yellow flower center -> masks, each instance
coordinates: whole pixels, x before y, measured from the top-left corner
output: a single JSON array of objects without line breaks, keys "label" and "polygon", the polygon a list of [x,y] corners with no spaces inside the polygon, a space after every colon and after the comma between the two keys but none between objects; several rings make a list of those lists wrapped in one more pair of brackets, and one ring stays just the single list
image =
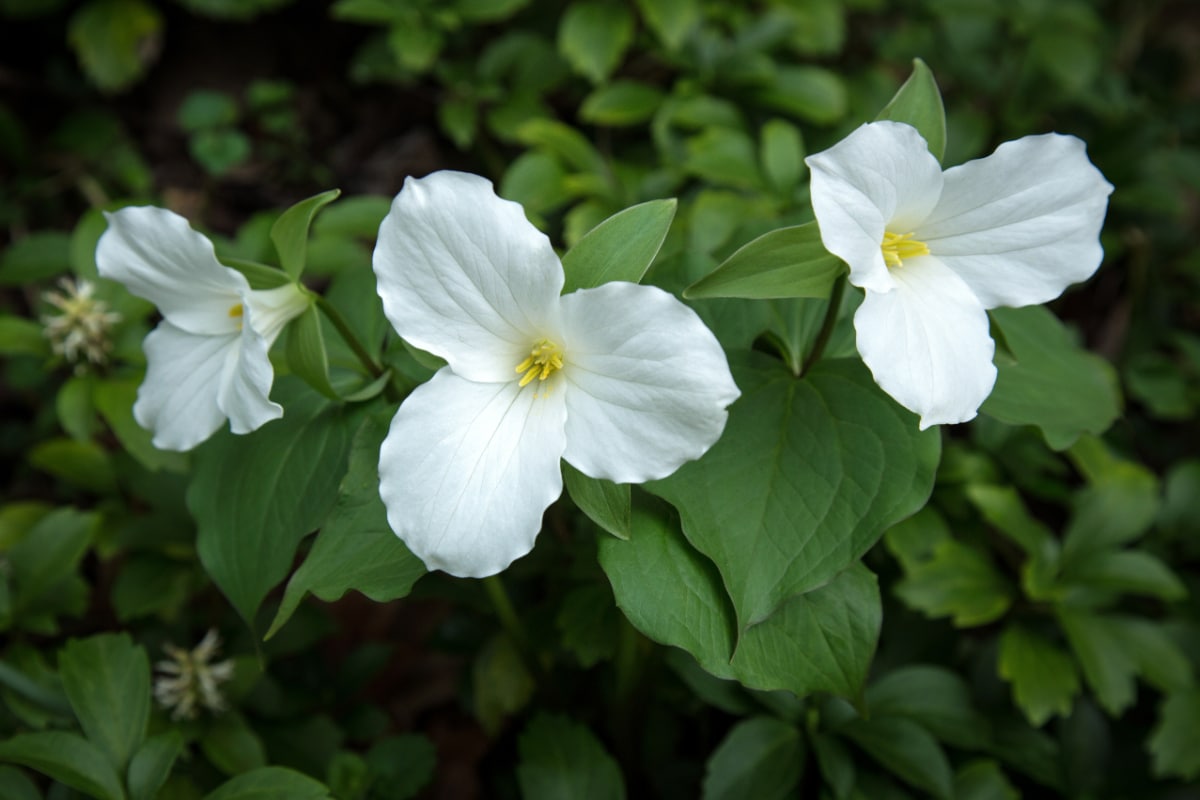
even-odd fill
[{"label": "yellow flower center", "polygon": [[244,310],[243,304],[239,303],[231,307],[228,312],[229,317],[234,318],[243,318]]},{"label": "yellow flower center", "polygon": [[914,233],[896,234],[889,232],[885,232],[881,246],[882,253],[887,267],[901,267],[904,259],[930,254],[928,246],[923,242],[913,239]]},{"label": "yellow flower center", "polygon": [[556,343],[544,338],[539,340],[534,344],[529,357],[516,366],[515,372],[524,374],[520,380],[519,385],[524,387],[536,378],[540,381],[544,381],[554,372],[563,368],[562,350]]}]

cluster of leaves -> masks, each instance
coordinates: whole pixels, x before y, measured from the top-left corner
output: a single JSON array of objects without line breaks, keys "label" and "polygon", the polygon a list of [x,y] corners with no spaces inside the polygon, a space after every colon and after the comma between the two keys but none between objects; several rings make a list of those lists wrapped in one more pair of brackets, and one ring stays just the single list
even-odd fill
[{"label": "cluster of leaves", "polygon": [[[511,590],[429,576],[389,531],[375,485],[377,452],[394,404],[330,322],[313,310],[291,328],[279,362],[285,418],[246,438],[222,433],[187,457],[156,451],[131,415],[152,308],[96,276],[94,251],[111,198],[149,199],[156,189],[143,155],[110,111],[65,113],[45,143],[0,104],[0,157],[8,170],[0,217],[13,239],[0,256],[4,498],[0,527],[0,760],[27,768],[0,767],[0,795],[41,798],[34,772],[93,797],[406,797],[419,792],[448,750],[389,713],[373,685],[397,664],[396,648],[361,637],[333,665],[313,652],[346,635],[347,619],[304,597],[336,602],[354,590],[381,604],[408,595],[441,622],[420,646],[454,660],[459,678],[445,704],[468,711],[508,763],[487,765],[494,792],[540,799],[578,794],[772,798],[810,789],[831,797],[1015,797],[1041,788],[1073,796],[1162,796],[1200,775],[1193,734],[1200,722],[1197,530],[1200,466],[1187,446],[1200,396],[1200,342],[1187,329],[1200,288],[1200,253],[1187,238],[1200,172],[1196,116],[1178,101],[1188,56],[1161,43],[1170,4],[1033,0],[1016,3],[838,0],[702,3],[696,0],[404,3],[340,0],[328,21],[368,34],[342,72],[348,79],[419,89],[434,99],[441,132],[568,249],[568,290],[648,269],[650,282],[687,293],[728,350],[742,397],[717,448],[672,477],[634,491],[565,471],[569,499],[551,509],[539,548],[505,576]],[[839,322],[820,340],[839,263],[823,254],[808,209],[804,157],[876,114],[915,123],[948,165],[985,153],[996,141],[1054,127],[1084,136],[1095,161],[1117,186],[1105,239],[1110,265],[1064,311],[1115,364],[1083,350],[1075,333],[1044,308],[994,311],[1000,379],[979,420],[954,432],[925,431],[879,393],[853,351],[853,291],[831,304]],[[257,213],[217,245],[222,259],[269,283],[272,263],[314,285],[399,386],[417,385],[438,365],[389,334],[370,271],[370,249],[389,198],[322,194],[284,213]],[[0,15],[15,25],[61,24],[88,82],[116,93],[149,76],[167,23],[145,0],[88,0],[60,21],[63,4],[2,1]],[[194,158],[219,182],[254,143],[272,160],[309,165],[286,84],[264,84],[241,95],[191,93],[177,120]],[[224,715],[180,721],[150,706],[150,663],[165,641],[192,642],[211,624],[226,631],[237,668]],[[64,273],[96,282],[97,296],[122,315],[108,367],[78,375],[53,358],[36,318],[53,310],[40,297]],[[245,19],[289,4],[185,0],[193,13]],[[932,79],[923,66],[889,106],[912,55],[928,58],[951,102],[944,124]],[[91,208],[64,234],[78,206],[61,198],[77,189]],[[75,637],[121,626],[135,634]]]}]

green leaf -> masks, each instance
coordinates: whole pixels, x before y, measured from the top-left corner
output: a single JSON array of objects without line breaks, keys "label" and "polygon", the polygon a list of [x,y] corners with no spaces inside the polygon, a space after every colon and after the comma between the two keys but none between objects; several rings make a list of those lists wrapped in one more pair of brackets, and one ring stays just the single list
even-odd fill
[{"label": "green leaf", "polygon": [[1140,550],[1126,551],[1100,550],[1081,554],[1064,567],[1062,581],[1064,585],[1074,585],[1105,592],[1132,593],[1154,596],[1167,601],[1179,600],[1187,595],[1187,590],[1179,577],[1158,558]]},{"label": "green leaf", "polygon": [[1013,487],[971,484],[966,487],[966,496],[989,523],[1019,545],[1029,557],[1022,567],[1022,587],[1032,599],[1048,599],[1053,595],[1056,585],[1060,559],[1058,539],[1045,525],[1030,515],[1017,491]]},{"label": "green leaf", "polygon": [[15,586],[14,616],[19,618],[21,611],[33,607],[48,594],[53,592],[66,578],[75,574],[79,563],[90,545],[97,522],[97,515],[63,508],[55,510],[44,516],[33,526],[25,537],[10,548],[5,555],[8,561]]},{"label": "green leaf", "polygon": [[917,129],[926,142],[931,153],[941,162],[945,151],[946,139],[946,121],[942,98],[934,76],[922,59],[916,57],[913,61],[913,72],[876,118],[878,120],[890,120],[907,124]]},{"label": "green leaf", "polygon": [[321,326],[321,317],[315,305],[309,305],[307,309],[289,325],[289,329],[286,353],[289,366],[293,373],[305,381],[311,387],[330,399],[338,399],[338,394],[331,384],[329,374],[329,361]]},{"label": "green leaf", "polygon": [[565,277],[564,294],[583,288],[591,288],[613,281],[639,282],[653,261],[666,237],[677,207],[677,202],[674,198],[649,201],[626,209],[610,217],[588,232],[563,258]]},{"label": "green leaf", "polygon": [[350,590],[355,590],[378,602],[385,602],[407,596],[414,584],[426,571],[422,563],[391,530],[378,488],[378,462],[380,445],[387,432],[387,424],[369,418],[354,437],[348,461],[348,469],[338,489],[336,505],[320,531],[308,556],[289,581],[266,638],[271,638],[293,614],[307,592],[327,601],[337,600]]},{"label": "green leaf", "polygon": [[522,125],[518,131],[518,137],[521,143],[529,147],[541,148],[556,156],[566,164],[581,172],[602,174],[606,168],[605,160],[587,138],[578,131],[563,123],[548,119],[533,119]]},{"label": "green leaf", "polygon": [[407,734],[398,736],[388,736],[374,743],[366,755],[365,759],[376,786],[387,787],[387,800],[406,800],[417,795],[434,777],[437,760],[437,751],[434,745],[425,735]]},{"label": "green leaf", "polygon": [[1074,661],[1058,647],[1043,637],[1019,625],[1009,625],[1000,636],[998,671],[1000,676],[1011,683],[1015,702],[1033,725],[1039,727],[1055,714],[1062,716],[1069,714],[1073,699],[1079,690],[1078,674]]},{"label": "green leaf", "polygon": [[280,269],[251,261],[223,256],[218,257],[222,264],[238,271],[246,278],[252,289],[270,289],[293,283],[288,274]]},{"label": "green leaf", "polygon": [[686,289],[684,295],[689,298],[734,297],[757,299],[803,297],[828,298],[834,283],[845,271],[844,263],[827,252],[822,244],[816,222],[801,225],[776,229],[760,236],[737,250],[715,270]]},{"label": "green leaf", "polygon": [[957,674],[942,667],[926,665],[909,665],[886,673],[868,688],[866,696],[868,710],[872,716],[902,717],[916,722],[944,743],[961,749],[982,750],[990,744],[990,720],[973,708],[967,683]]},{"label": "green leaf", "polygon": [[150,711],[150,666],[145,650],[135,645],[129,635],[123,633],[99,635],[82,640],[71,640],[60,651],[58,661],[63,686],[83,730],[89,741],[103,749],[118,772],[123,775],[133,754],[140,746],[145,737]]},{"label": "green leaf", "polygon": [[159,790],[167,779],[176,760],[183,751],[184,743],[181,735],[177,731],[171,730],[147,739],[133,756],[129,766],[127,783],[131,800],[154,800]]},{"label": "green leaf", "polygon": [[1114,369],[1107,361],[1083,350],[1072,342],[1067,330],[1052,312],[1039,305],[1021,308],[997,308],[988,312],[1002,330],[1015,359],[1015,363],[999,362],[995,389],[979,410],[997,420],[1014,425],[1036,425],[1052,448],[1059,450],[1067,448],[1083,433],[1103,433],[1120,413],[1120,399]]},{"label": "green leaf", "polygon": [[322,208],[337,199],[341,190],[334,189],[310,197],[294,205],[282,213],[271,229],[270,238],[274,244],[284,271],[294,279],[298,279],[304,270],[307,248],[309,230],[315,216]]},{"label": "green leaf", "polygon": [[0,796],[12,800],[42,800],[42,795],[35,784],[19,770],[13,767],[5,766],[0,766]]},{"label": "green leaf", "polygon": [[880,392],[859,360],[820,361],[803,379],[797,379],[780,362],[754,354],[730,362],[743,396],[732,406],[724,435],[700,460],[686,464],[672,476],[646,486],[680,510],[683,528],[690,542],[716,564],[736,610],[740,630],[764,620],[787,598],[820,586],[858,559],[886,528],[915,512],[929,496],[940,452],[940,437],[936,431],[919,432],[912,416]]},{"label": "green leaf", "polygon": [[1113,458],[1106,453],[1091,458],[1085,453],[1094,447],[1105,448],[1099,441],[1086,436],[1079,440],[1069,453],[1087,475],[1090,485],[1077,494],[1073,501],[1074,513],[1064,536],[1063,551],[1064,564],[1088,556],[1099,550],[1108,549],[1138,539],[1152,526],[1158,513],[1159,501],[1159,484],[1154,474],[1141,465]]},{"label": "green leaf", "polygon": [[96,86],[105,91],[121,91],[142,77],[151,57],[158,49],[153,42],[160,36],[163,25],[162,16],[153,6],[141,0],[93,0],[74,12],[69,22],[68,39],[88,77]]},{"label": "green leaf", "polygon": [[929,793],[940,800],[953,798],[953,778],[949,762],[942,748],[930,733],[915,722],[899,717],[874,716],[870,719],[856,719],[837,728],[837,732],[848,738],[886,769],[910,784]]},{"label": "green leaf", "polygon": [[250,157],[252,149],[250,138],[239,130],[226,128],[201,130],[189,137],[188,148],[193,158],[209,173],[214,176],[221,176],[243,163]]},{"label": "green leaf", "polygon": [[785,120],[773,118],[763,125],[760,134],[760,153],[762,172],[771,186],[783,197],[789,198],[798,184],[805,170],[804,158],[805,150],[802,135],[798,128]]},{"label": "green leaf", "polygon": [[394,58],[405,69],[419,74],[428,70],[436,61],[444,44],[444,37],[440,29],[428,27],[425,21],[413,12],[392,25],[386,36],[387,45]]},{"label": "green leaf", "polygon": [[679,49],[693,28],[701,21],[703,13],[698,0],[635,0],[641,15],[647,24],[670,51],[675,51]]},{"label": "green leaf", "polygon": [[496,734],[506,718],[522,710],[529,702],[534,692],[535,684],[515,644],[505,633],[494,635],[479,651],[472,666],[472,679],[475,714],[485,731],[492,735]]},{"label": "green leaf", "polygon": [[588,583],[571,589],[561,601],[555,620],[555,625],[560,634],[561,645],[572,653],[582,667],[590,667],[602,660],[611,659],[615,653],[618,636],[619,615],[614,604],[611,591],[607,587],[597,583]]},{"label": "green leaf", "polygon": [[751,99],[758,103],[816,124],[827,124],[835,122],[845,115],[848,104],[846,87],[841,78],[834,72],[826,68],[811,66],[779,67],[770,82],[749,92]]},{"label": "green leaf", "polygon": [[117,488],[115,469],[107,453],[97,442],[59,438],[42,441],[29,451],[28,458],[30,464],[74,487],[97,494],[113,494]]},{"label": "green leaf", "polygon": [[629,484],[616,484],[607,480],[592,478],[585,475],[564,461],[562,465],[565,486],[573,502],[594,522],[607,532],[621,539],[629,539],[631,526],[631,495]]},{"label": "green leaf", "polygon": [[287,394],[287,414],[255,432],[241,437],[221,432],[195,451],[193,477],[187,493],[187,505],[197,523],[197,549],[204,567],[248,624],[252,624],[256,610],[264,595],[289,571],[298,541],[322,523],[336,501],[336,490],[342,478],[361,407],[334,406],[313,394],[295,392],[296,384],[281,381],[276,384],[276,399]]},{"label": "green leaf", "polygon": [[542,214],[562,206],[572,198],[565,185],[566,172],[557,158],[547,153],[538,151],[526,151],[510,163],[500,183],[499,195],[519,203],[525,209],[527,214]]},{"label": "green leaf", "polygon": [[701,133],[688,139],[684,166],[687,172],[711,183],[744,189],[759,189],[763,184],[753,139],[741,130],[715,126],[706,129]]},{"label": "green leaf", "polygon": [[375,242],[380,225],[390,209],[392,198],[378,195],[357,195],[344,198],[334,205],[326,207],[313,223],[312,229],[316,237],[354,238],[370,242]]},{"label": "green leaf", "polygon": [[465,21],[481,23],[494,22],[506,19],[510,17],[528,4],[530,0],[454,0],[452,7],[459,17]]},{"label": "green leaf", "polygon": [[845,800],[851,797],[855,782],[855,766],[850,752],[840,739],[829,733],[820,733],[809,738],[821,776],[836,800]]},{"label": "green leaf", "polygon": [[331,800],[331,795],[323,784],[298,772],[280,766],[264,766],[237,776],[205,796],[204,800]]},{"label": "green leaf", "polygon": [[262,740],[238,712],[227,711],[211,722],[200,738],[200,745],[205,755],[215,768],[229,776],[251,774],[266,766],[266,755]]},{"label": "green leaf", "polygon": [[582,74],[594,83],[602,83],[618,65],[633,40],[634,28],[633,16],[623,4],[615,4],[597,0],[576,0],[567,9],[560,21],[558,32],[558,50],[574,70]]},{"label": "green leaf", "polygon": [[748,798],[771,800],[794,796],[804,761],[803,743],[798,730],[793,726],[774,718],[756,717],[743,720],[731,729],[707,761],[702,793],[703,800],[741,800]]},{"label": "green leaf", "polygon": [[658,89],[647,84],[629,80],[618,80],[597,88],[583,100],[579,110],[580,118],[592,124],[608,126],[626,126],[642,124],[651,118],[663,103],[663,93]]},{"label": "green leaf", "polygon": [[190,133],[230,126],[237,123],[239,113],[236,101],[227,93],[219,91],[198,89],[190,92],[184,99],[177,112],[176,117],[181,128]]},{"label": "green leaf", "polygon": [[57,276],[66,272],[69,267],[70,238],[68,234],[56,231],[44,231],[30,234],[16,240],[4,250],[0,260],[0,285],[21,286]]},{"label": "green leaf", "polygon": [[7,357],[25,355],[48,359],[51,353],[50,344],[44,333],[43,326],[32,320],[14,316],[0,315],[0,355]]},{"label": "green leaf", "polygon": [[996,762],[989,760],[978,760],[969,763],[961,768],[955,776],[953,796],[958,800],[1020,800],[1021,794],[1012,784]]},{"label": "green leaf", "polygon": [[57,781],[101,800],[125,800],[126,796],[120,778],[104,752],[78,734],[56,731],[19,734],[0,743],[0,760],[22,765],[38,771]]},{"label": "green leaf", "polygon": [[132,408],[135,402],[139,383],[138,379],[105,379],[96,384],[92,398],[98,411],[127,452],[151,472],[164,469],[175,472],[183,472],[187,463],[187,456],[177,452],[160,450],[152,445],[152,434],[137,423],[132,414]]},{"label": "green leaf", "polygon": [[518,740],[519,760],[517,767],[517,776],[523,800],[558,800],[563,797],[578,800],[618,800],[626,796],[624,783],[619,767],[587,728],[565,717],[541,713],[531,720]]},{"label": "green leaf", "polygon": [[1191,690],[1169,694],[1162,702],[1159,709],[1159,721],[1147,743],[1147,748],[1151,754],[1153,775],[1160,778],[1175,777],[1190,781],[1200,775],[1200,748],[1196,748],[1196,731],[1200,729],[1200,689]]},{"label": "green leaf", "polygon": [[68,379],[59,390],[55,399],[56,412],[62,427],[72,438],[85,441],[91,439],[97,427],[92,395],[94,383],[90,375],[76,375]]}]

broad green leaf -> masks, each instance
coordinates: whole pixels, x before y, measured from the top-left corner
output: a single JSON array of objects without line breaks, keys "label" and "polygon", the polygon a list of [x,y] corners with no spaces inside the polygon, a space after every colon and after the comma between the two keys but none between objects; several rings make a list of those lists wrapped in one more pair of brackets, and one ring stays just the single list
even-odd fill
[{"label": "broad green leaf", "polygon": [[226,92],[211,90],[197,89],[187,94],[176,113],[176,119],[183,130],[190,133],[235,125],[238,121],[239,111],[236,100]]},{"label": "broad green leaf", "polygon": [[624,5],[595,0],[574,0],[560,19],[558,34],[558,50],[573,69],[597,84],[605,80],[618,65],[634,38],[634,17]]},{"label": "broad green leaf", "polygon": [[526,151],[510,163],[500,183],[499,194],[522,205],[527,214],[539,215],[560,207],[572,198],[565,185],[566,173],[558,158],[542,151]]},{"label": "broad green leaf", "polygon": [[329,374],[329,360],[321,327],[321,317],[315,305],[309,305],[307,309],[288,325],[287,356],[288,365],[294,373],[321,394],[331,399],[338,399],[338,394],[331,384]]},{"label": "broad green leaf", "polygon": [[139,383],[139,379],[119,378],[110,378],[98,382],[93,392],[93,400],[97,409],[126,451],[150,471],[167,470],[181,473],[187,465],[187,456],[177,452],[160,450],[152,445],[152,434],[137,423],[132,414],[132,408],[135,402]]},{"label": "broad green leaf", "polygon": [[941,800],[949,800],[954,797],[953,780],[950,764],[941,746],[925,728],[907,718],[880,716],[863,719],[856,719],[837,728],[837,732],[848,738],[886,769],[908,783]]},{"label": "broad green leaf", "polygon": [[785,66],[777,69],[773,78],[766,84],[749,92],[751,98],[759,103],[816,124],[827,124],[835,122],[845,115],[848,103],[845,84],[835,72],[825,68],[813,66]]},{"label": "broad green leaf", "polygon": [[452,6],[457,15],[464,20],[481,23],[488,22],[493,22],[506,19],[528,4],[530,0],[454,0]]},{"label": "broad green leaf", "polygon": [[[1158,513],[1160,488],[1155,475],[1141,465],[1104,456],[1100,470],[1088,475],[1089,485],[1077,494],[1073,503],[1074,513],[1064,536],[1063,557],[1065,563],[1088,556],[1098,550],[1112,548],[1139,538],[1152,526]],[[1079,464],[1084,457],[1083,451],[1091,446],[1105,447],[1089,437],[1082,437],[1071,450],[1072,458]]]},{"label": "broad green leaf", "polygon": [[277,766],[264,766],[237,776],[205,796],[204,800],[332,800],[328,789],[318,781],[293,770]]},{"label": "broad green leaf", "polygon": [[981,412],[1009,424],[1038,426],[1050,447],[1058,450],[1068,448],[1083,432],[1103,433],[1120,414],[1121,402],[1114,369],[1106,360],[1083,350],[1071,340],[1067,330],[1052,312],[1040,305],[1021,308],[996,308],[988,313],[999,326],[1015,358],[1015,363],[999,362],[995,389],[981,407]]},{"label": "broad green leaf", "polygon": [[390,209],[392,198],[378,195],[356,195],[342,199],[334,205],[325,207],[313,223],[312,228],[314,235],[320,237],[355,238],[374,243],[380,225]]},{"label": "broad green leaf", "polygon": [[784,197],[790,197],[805,171],[804,157],[805,151],[802,135],[798,128],[785,120],[773,118],[763,125],[760,134],[760,156],[763,175],[774,189]]},{"label": "broad green leaf", "polygon": [[87,740],[75,733],[48,731],[20,734],[0,742],[0,760],[28,767],[99,800],[125,800],[126,796],[120,777],[103,751]]},{"label": "broad green leaf", "polygon": [[678,50],[694,27],[701,21],[703,14],[700,3],[696,0],[635,0],[643,19],[670,51]]},{"label": "broad green leaf", "polygon": [[127,633],[98,635],[82,640],[71,640],[60,651],[58,661],[63,686],[83,730],[89,741],[103,749],[118,773],[123,775],[133,754],[143,743],[149,718],[151,690],[149,661],[144,649],[135,645]]},{"label": "broad green leaf", "polygon": [[251,156],[252,146],[249,136],[239,130],[230,128],[219,128],[199,131],[191,136],[188,142],[189,153],[207,172],[214,176],[221,176],[243,163]]},{"label": "broad green leaf", "polygon": [[651,118],[663,103],[663,92],[651,85],[629,80],[618,80],[597,88],[583,100],[579,110],[579,117],[589,123],[606,126],[626,126],[644,123]]},{"label": "broad green leaf", "polygon": [[969,763],[958,770],[955,776],[953,796],[958,800],[1020,800],[1022,795],[1011,783],[998,764],[990,760],[978,760]]},{"label": "broad green leaf", "polygon": [[121,91],[142,77],[147,67],[150,56],[158,51],[153,41],[161,35],[164,20],[154,6],[140,0],[92,0],[75,12],[70,19],[67,36],[84,70],[92,82],[103,91]]},{"label": "broad green leaf", "polygon": [[913,62],[913,72],[876,118],[878,120],[890,120],[907,124],[917,129],[925,140],[930,151],[940,163],[945,152],[946,136],[946,125],[945,112],[940,92],[933,74],[923,60],[916,58]]},{"label": "broad green leaf", "polygon": [[84,441],[62,438],[44,440],[29,451],[28,458],[30,464],[74,487],[98,494],[111,494],[117,490],[115,469],[106,451],[96,442],[90,440]]},{"label": "broad green leaf", "polygon": [[274,244],[284,271],[294,279],[298,279],[304,270],[308,241],[309,230],[314,218],[320,209],[337,199],[341,190],[334,189],[310,197],[294,205],[282,213],[271,229],[270,238]]},{"label": "broad green leaf", "polygon": [[535,684],[516,646],[508,635],[501,633],[495,635],[480,649],[472,665],[472,681],[475,714],[485,731],[492,735],[497,733],[505,719],[526,707],[533,695]]},{"label": "broad green leaf", "polygon": [[763,185],[754,140],[746,133],[737,129],[721,127],[710,127],[687,141],[684,168],[690,173],[710,183],[742,189],[760,189]]},{"label": "broad green leaf", "polygon": [[0,355],[5,357],[25,355],[46,358],[51,355],[51,348],[42,326],[35,321],[16,316],[0,315]]},{"label": "broad green leaf", "polygon": [[423,18],[413,12],[392,25],[386,36],[386,43],[396,61],[405,69],[417,73],[423,73],[430,69],[436,61],[445,43],[444,37],[440,29],[428,26]]},{"label": "broad green leaf", "polygon": [[782,228],[766,233],[738,249],[715,270],[689,287],[684,293],[688,298],[735,297],[758,299],[801,297],[824,298],[829,296],[834,283],[845,271],[844,263],[824,250],[816,223],[807,223],[802,225]]},{"label": "broad green leaf", "polygon": [[690,546],[676,525],[648,509],[634,508],[632,537],[627,542],[608,537],[600,541],[600,562],[613,587],[616,602],[632,624],[653,640],[685,649],[713,676],[737,679],[749,687],[767,690],[785,689],[801,696],[813,691],[828,691],[852,697],[857,695],[864,681],[879,631],[881,612],[877,583],[872,573],[857,564],[818,590],[792,598],[770,618],[744,632],[735,652],[735,616],[718,574],[711,562]]},{"label": "broad green leaf", "polygon": [[417,795],[434,777],[438,754],[434,745],[426,736],[418,734],[407,734],[396,736],[388,736],[375,742],[364,758],[376,786],[387,787],[388,800],[406,800]]},{"label": "broad green leaf", "polygon": [[903,717],[915,721],[945,744],[964,749],[983,750],[990,744],[990,720],[974,709],[967,684],[958,674],[944,668],[930,665],[910,665],[885,673],[869,687],[866,694],[867,708],[871,716]]},{"label": "broad green leaf", "polygon": [[561,645],[572,653],[581,666],[586,668],[613,657],[619,633],[619,614],[615,607],[610,589],[598,583],[588,583],[571,589],[562,599],[555,617],[555,624],[560,636]]},{"label": "broad green leaf", "polygon": [[1015,701],[1033,725],[1039,727],[1054,715],[1066,716],[1070,711],[1073,699],[1080,689],[1077,670],[1073,660],[1057,646],[1033,631],[1018,625],[1009,625],[1000,636],[998,671],[1000,676],[1011,683]]},{"label": "broad green leaf", "polygon": [[677,202],[674,198],[649,201],[626,209],[610,217],[589,231],[562,257],[565,276],[564,294],[583,288],[592,288],[611,281],[639,282],[659,251],[674,218]]},{"label": "broad green leaf", "polygon": [[187,495],[187,505],[197,523],[197,550],[205,569],[250,625],[263,596],[288,573],[298,542],[322,523],[336,501],[336,490],[344,475],[351,442],[360,422],[361,407],[334,406],[314,394],[296,390],[297,384],[281,380],[276,387],[275,398],[287,397],[287,414],[251,434],[238,436],[222,432],[193,452],[194,471]]},{"label": "broad green leaf", "polygon": [[541,713],[531,720],[518,740],[519,761],[516,770],[523,800],[559,800],[566,797],[575,800],[620,800],[626,796],[624,783],[619,767],[587,728],[565,717]]},{"label": "broad green leaf", "polygon": [[279,287],[292,282],[288,274],[280,269],[252,261],[224,256],[219,256],[219,261],[224,265],[234,269],[241,273],[247,280],[252,289],[270,289]]},{"label": "broad green leaf", "polygon": [[90,544],[97,524],[95,513],[83,513],[66,508],[53,511],[41,518],[23,539],[15,544],[5,553],[15,585],[14,616],[19,618],[21,611],[30,608],[74,573]]},{"label": "broad green leaf", "polygon": [[[47,686],[14,666],[0,659],[0,685],[12,693],[5,698],[11,706],[14,695],[37,706],[41,709],[66,718],[72,715],[71,707],[64,693],[56,686]],[[57,678],[46,668],[45,672],[52,678]]]},{"label": "broad green leaf", "polygon": [[1029,557],[1022,567],[1022,585],[1026,593],[1034,599],[1047,599],[1052,596],[1058,575],[1060,556],[1058,539],[1052,531],[1029,513],[1018,492],[1013,487],[972,484],[966,487],[966,496],[989,523],[1019,545]]},{"label": "broad green leaf", "polygon": [[898,554],[902,537],[928,535],[931,540],[921,545],[927,550],[922,556],[900,555],[906,576],[895,585],[895,593],[910,607],[932,617],[950,616],[957,627],[971,627],[985,624],[999,618],[1011,605],[1014,592],[1007,579],[996,568],[987,554],[974,546],[952,539],[949,534],[923,524],[914,517],[889,530],[886,535],[889,549]]},{"label": "broad green leaf", "polygon": [[0,285],[21,286],[39,281],[65,273],[69,268],[70,235],[56,231],[43,231],[30,234],[16,240],[4,250],[0,258]]},{"label": "broad green leaf", "polygon": [[1200,729],[1200,689],[1192,689],[1167,695],[1159,707],[1159,721],[1146,745],[1151,755],[1153,772],[1156,777],[1175,777],[1190,781],[1200,775],[1200,749],[1196,745],[1196,731]]},{"label": "broad green leaf", "polygon": [[206,757],[221,772],[229,776],[250,774],[265,767],[266,757],[263,741],[237,711],[227,711],[216,718],[204,730],[199,743]]},{"label": "broad green leaf", "polygon": [[604,159],[588,139],[575,129],[557,120],[545,119],[533,119],[522,125],[517,133],[520,142],[530,147],[539,147],[554,155],[574,169],[586,173],[602,173],[606,168]]},{"label": "broad green leaf", "polygon": [[15,767],[5,766],[0,766],[0,796],[10,800],[42,800],[42,795],[35,784],[23,773]]},{"label": "broad green leaf", "polygon": [[92,396],[95,383],[90,375],[75,375],[68,379],[59,390],[55,398],[55,407],[61,427],[73,438],[79,440],[90,440],[97,429],[95,409]]},{"label": "broad green leaf", "polygon": [[744,720],[733,727],[707,761],[702,792],[703,800],[741,800],[748,798],[771,800],[794,796],[804,761],[803,741],[798,730],[793,726],[774,718],[756,717]]},{"label": "broad green leaf", "polygon": [[646,486],[680,510],[684,531],[690,542],[714,562],[737,612],[739,630],[766,619],[785,599],[822,585],[859,558],[887,528],[916,511],[928,499],[941,450],[937,431],[918,432],[913,416],[881,393],[858,360],[820,361],[801,381],[779,362],[752,354],[732,361],[735,379],[744,394],[732,407],[724,435],[700,460],[685,465],[670,477]]},{"label": "broad green leaf", "polygon": [[350,590],[355,590],[378,602],[385,602],[406,596],[417,579],[426,573],[425,567],[390,529],[378,488],[379,448],[388,428],[382,421],[368,419],[354,437],[347,471],[338,489],[336,505],[324,524],[304,562],[292,576],[266,638],[272,637],[292,615],[305,595],[310,592],[325,601],[337,600]]},{"label": "broad green leaf", "polygon": [[1107,617],[1110,626],[1121,642],[1120,646],[1131,654],[1137,663],[1138,673],[1144,680],[1164,693],[1180,691],[1190,688],[1197,683],[1187,656],[1163,624],[1140,617],[1114,614]]},{"label": "broad green leaf", "polygon": [[1047,733],[1031,726],[1023,719],[1011,716],[992,717],[994,743],[989,752],[1007,765],[1022,772],[1041,784],[1056,790],[1061,796],[1065,781],[1062,765],[1062,749],[1058,740]]},{"label": "broad green leaf", "polygon": [[1158,558],[1146,552],[1138,550],[1117,551],[1100,550],[1079,554],[1063,568],[1062,583],[1067,586],[1073,585],[1105,592],[1130,593],[1149,595],[1168,601],[1183,599],[1187,594],[1187,590],[1178,576]]},{"label": "broad green leaf", "polygon": [[809,739],[821,776],[836,800],[845,800],[850,797],[855,785],[855,766],[851,754],[840,738],[830,733],[819,733]]},{"label": "broad green leaf", "polygon": [[594,522],[607,532],[621,539],[629,539],[631,526],[631,505],[630,488],[628,484],[616,484],[606,480],[593,478],[585,475],[564,461],[562,465],[565,487],[573,502]]},{"label": "broad green leaf", "polygon": [[131,800],[154,800],[163,784],[167,779],[176,760],[184,749],[184,742],[179,732],[171,730],[147,739],[133,756],[128,769],[127,784]]}]

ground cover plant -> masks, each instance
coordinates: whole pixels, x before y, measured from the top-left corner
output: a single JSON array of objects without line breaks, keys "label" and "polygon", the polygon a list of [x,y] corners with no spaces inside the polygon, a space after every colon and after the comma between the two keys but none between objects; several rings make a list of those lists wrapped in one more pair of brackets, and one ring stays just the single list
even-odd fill
[{"label": "ground cover plant", "polygon": [[0,797],[25,798],[806,797],[835,798],[1188,797],[1200,790],[1199,540],[1200,204],[1200,17],[1186,1],[636,0],[393,2],[389,0],[0,0],[0,464]]}]

